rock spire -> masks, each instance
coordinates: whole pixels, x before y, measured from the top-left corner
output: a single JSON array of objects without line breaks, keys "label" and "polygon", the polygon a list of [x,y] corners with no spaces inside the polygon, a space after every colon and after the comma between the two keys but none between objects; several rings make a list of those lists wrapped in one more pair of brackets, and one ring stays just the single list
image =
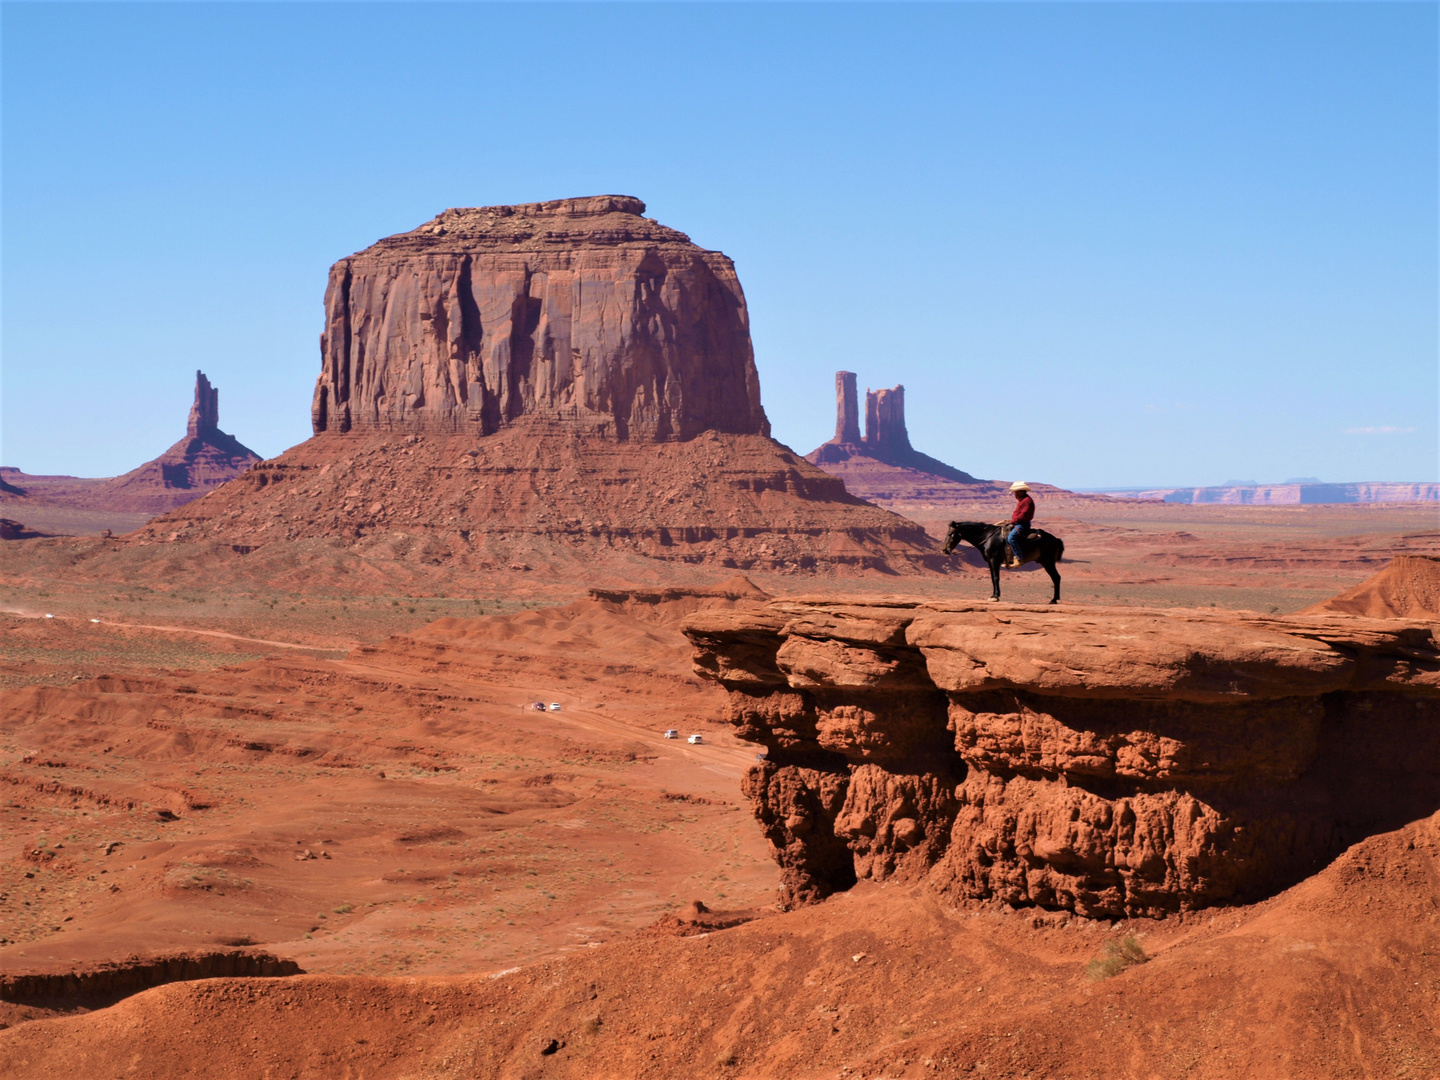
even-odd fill
[{"label": "rock spire", "polygon": [[836,376],[836,435],[806,456],[806,460],[843,479],[850,493],[866,499],[886,498],[900,481],[900,486],[913,485],[916,477],[900,477],[894,472],[898,469],[909,470],[943,482],[972,486],[989,484],[914,449],[909,439],[904,412],[904,385],[866,392],[865,432],[862,438],[859,428],[855,372],[837,371]]},{"label": "rock spire", "polygon": [[864,445],[881,458],[886,453],[903,453],[911,449],[904,417],[904,385],[898,385],[894,388],[872,391],[867,388],[866,401],[866,430],[864,438]]},{"label": "rock spire", "polygon": [[187,424],[187,436],[191,438],[205,437],[218,431],[218,389],[214,388],[203,373],[197,369],[194,398]]},{"label": "rock spire", "polygon": [[836,397],[837,415],[836,432],[834,442],[858,444],[861,440],[858,411],[857,394],[857,377],[855,372],[839,371],[836,375]]}]

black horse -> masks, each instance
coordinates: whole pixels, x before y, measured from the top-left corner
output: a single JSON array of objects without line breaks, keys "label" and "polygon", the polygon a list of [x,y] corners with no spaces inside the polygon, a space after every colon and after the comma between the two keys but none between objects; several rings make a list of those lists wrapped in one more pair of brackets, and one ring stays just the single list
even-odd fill
[{"label": "black horse", "polygon": [[[943,549],[944,554],[950,554],[961,541],[969,542],[979,550],[990,569],[993,591],[992,600],[1000,600],[1000,570],[1007,557],[1008,547],[1005,538],[1011,526],[969,521],[965,522],[951,522]],[[1021,542],[1022,563],[1038,561],[1054,583],[1054,594],[1050,603],[1059,603],[1061,578],[1055,567],[1063,556],[1064,545],[1061,539],[1043,530],[1034,529]]]}]

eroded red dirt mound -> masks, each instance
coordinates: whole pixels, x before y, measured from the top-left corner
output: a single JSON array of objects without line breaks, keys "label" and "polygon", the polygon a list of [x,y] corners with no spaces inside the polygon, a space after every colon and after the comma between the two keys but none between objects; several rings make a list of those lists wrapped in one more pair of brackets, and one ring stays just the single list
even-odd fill
[{"label": "eroded red dirt mound", "polygon": [[[221,980],[166,985],[90,1015],[29,1023],[0,1034],[0,1072],[15,1079],[126,1074],[220,1078],[461,1075],[494,1078],[826,1077],[1163,1078],[1282,1080],[1363,1076],[1428,1077],[1440,1074],[1440,993],[1428,960],[1440,947],[1440,822],[1431,817],[1351,848],[1319,875],[1267,903],[1202,919],[1135,922],[1111,929],[1079,919],[1033,918],[996,908],[952,910],[924,891],[873,888],[706,936],[635,938],[491,977],[404,979],[316,976],[261,981]],[[1149,960],[1101,982],[1087,979],[1087,963],[1122,935],[1132,935]]]},{"label": "eroded red dirt mound", "polygon": [[1424,618],[1440,616],[1440,557],[1412,555],[1396,557],[1381,571],[1355,587],[1308,609],[1312,612],[1338,612],[1375,618]]}]

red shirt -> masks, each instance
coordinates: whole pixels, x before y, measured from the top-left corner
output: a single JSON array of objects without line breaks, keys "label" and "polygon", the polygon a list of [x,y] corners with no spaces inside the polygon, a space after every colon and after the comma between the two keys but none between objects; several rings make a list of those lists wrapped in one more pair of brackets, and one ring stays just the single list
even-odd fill
[{"label": "red shirt", "polygon": [[1027,494],[1016,502],[1015,508],[1011,520],[1011,524],[1029,524],[1033,519],[1035,511],[1035,505],[1032,498]]}]

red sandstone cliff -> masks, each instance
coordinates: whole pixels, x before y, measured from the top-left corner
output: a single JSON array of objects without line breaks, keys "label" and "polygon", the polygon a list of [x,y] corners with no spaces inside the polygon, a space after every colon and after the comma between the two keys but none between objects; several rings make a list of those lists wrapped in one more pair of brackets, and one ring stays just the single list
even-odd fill
[{"label": "red sandstone cliff", "polygon": [[730,259],[699,247],[685,235],[644,217],[645,203],[629,196],[599,196],[521,205],[448,210],[414,230],[384,239],[332,267],[325,300],[326,327],[321,339],[323,365],[313,399],[314,432],[383,431],[487,435],[523,419],[545,421],[623,440],[650,442],[690,439],[702,431],[768,435],[750,341],[744,296]]},{"label": "red sandstone cliff", "polygon": [[765,744],[769,756],[750,770],[744,786],[785,874],[782,901],[798,905],[851,886],[858,878],[924,880],[943,894],[1065,909],[1103,918],[1259,900],[1312,873],[1354,841],[1433,813],[1440,807],[1440,655],[1433,628],[1416,622],[1100,608],[1050,609],[839,598],[790,601],[692,616],[684,627],[695,646],[695,671],[729,690],[731,719],[742,738]]}]

